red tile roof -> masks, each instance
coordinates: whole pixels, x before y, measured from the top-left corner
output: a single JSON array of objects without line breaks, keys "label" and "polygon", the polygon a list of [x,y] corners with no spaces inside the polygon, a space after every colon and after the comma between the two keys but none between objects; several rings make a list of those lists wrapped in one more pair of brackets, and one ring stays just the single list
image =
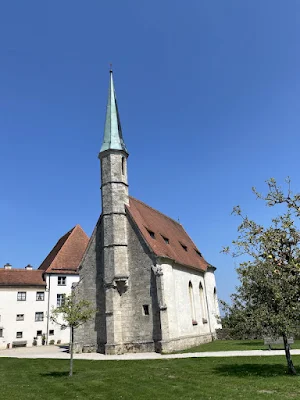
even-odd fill
[{"label": "red tile roof", "polygon": [[43,272],[45,271],[37,270],[13,269],[0,269],[0,287],[5,286],[41,286],[45,287],[46,283],[43,278]]},{"label": "red tile roof", "polygon": [[79,264],[86,249],[89,239],[89,238],[78,224],[76,226],[59,239],[58,241],[51,251],[42,263],[39,268],[39,270],[42,270],[48,273],[77,273],[78,271]]},{"label": "red tile roof", "polygon": [[181,224],[177,222],[142,202],[131,197],[127,209],[138,227],[146,242],[155,255],[168,258],[179,264],[194,268],[199,270],[206,271],[208,264],[184,229]]}]

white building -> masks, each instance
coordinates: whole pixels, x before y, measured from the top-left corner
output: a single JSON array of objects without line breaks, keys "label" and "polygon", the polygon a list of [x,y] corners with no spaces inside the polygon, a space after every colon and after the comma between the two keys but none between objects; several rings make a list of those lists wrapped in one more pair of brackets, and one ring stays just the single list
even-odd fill
[{"label": "white building", "polygon": [[27,346],[55,343],[68,343],[70,332],[59,325],[53,323],[50,319],[51,310],[61,304],[65,295],[70,295],[73,283],[79,280],[77,269],[86,247],[89,238],[78,225],[60,239],[37,270],[28,265],[25,269],[14,269],[8,263],[0,271],[0,349],[9,348],[16,346]]}]

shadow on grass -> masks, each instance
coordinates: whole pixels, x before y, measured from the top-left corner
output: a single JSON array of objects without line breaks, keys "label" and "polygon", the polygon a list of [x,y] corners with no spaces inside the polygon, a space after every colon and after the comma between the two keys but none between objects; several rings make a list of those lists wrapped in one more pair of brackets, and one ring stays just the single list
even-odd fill
[{"label": "shadow on grass", "polygon": [[[44,373],[40,373],[40,376],[47,377],[52,377],[57,378],[69,376],[69,371],[52,371],[50,372]],[[75,374],[74,372],[73,375]]]},{"label": "shadow on grass", "polygon": [[234,376],[244,378],[242,377],[258,376],[267,378],[271,378],[275,376],[287,376],[288,374],[286,366],[283,364],[223,364],[213,369],[218,374],[225,376]]}]

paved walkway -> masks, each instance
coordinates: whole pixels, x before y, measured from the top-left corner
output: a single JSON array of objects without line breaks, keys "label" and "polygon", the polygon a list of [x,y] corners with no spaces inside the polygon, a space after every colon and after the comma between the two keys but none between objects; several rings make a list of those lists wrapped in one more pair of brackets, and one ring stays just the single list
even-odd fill
[{"label": "paved walkway", "polygon": [[[97,353],[92,353],[74,354],[74,359],[97,360],[133,360],[156,359],[168,359],[191,358],[214,357],[229,357],[252,356],[264,356],[285,355],[284,350],[251,350],[247,351],[229,351],[207,352],[172,354],[163,355],[156,353],[130,353],[122,355],[105,355]],[[55,346],[39,346],[41,347],[19,348],[0,351],[0,357],[31,358],[67,359],[69,358],[69,354],[66,349]],[[291,350],[291,355],[300,355],[300,349]]]}]

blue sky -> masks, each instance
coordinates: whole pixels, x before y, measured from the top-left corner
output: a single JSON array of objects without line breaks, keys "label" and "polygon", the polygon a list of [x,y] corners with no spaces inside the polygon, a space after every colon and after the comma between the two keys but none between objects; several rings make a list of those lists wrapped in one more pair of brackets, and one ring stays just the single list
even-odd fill
[{"label": "blue sky", "polygon": [[208,260],[217,267],[219,297],[227,299],[237,283],[234,260],[218,252],[236,236],[237,219],[230,215],[233,206],[239,204],[255,219],[267,223],[270,213],[251,193],[252,185],[263,188],[265,180],[272,176],[282,182],[287,175],[291,176],[294,190],[300,191],[299,163],[300,91],[299,19],[300,15],[300,1],[258,0],[247,1],[235,0],[164,0],[90,1],[65,0],[46,2],[20,1],[2,2],[0,9],[0,39],[1,51],[0,74],[0,266],[9,261],[14,267],[22,268],[29,262],[37,268],[59,237],[78,223],[90,234],[100,213],[100,185],[98,153],[102,140],[107,96],[109,62],[113,63],[116,88],[124,137],[129,153],[129,174],[130,194],[180,221]]}]

